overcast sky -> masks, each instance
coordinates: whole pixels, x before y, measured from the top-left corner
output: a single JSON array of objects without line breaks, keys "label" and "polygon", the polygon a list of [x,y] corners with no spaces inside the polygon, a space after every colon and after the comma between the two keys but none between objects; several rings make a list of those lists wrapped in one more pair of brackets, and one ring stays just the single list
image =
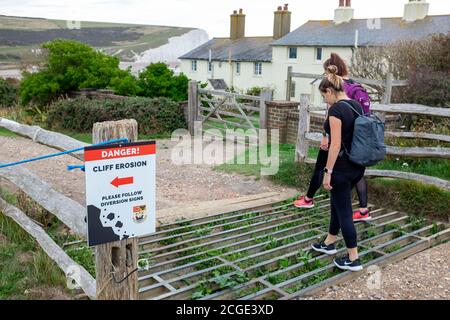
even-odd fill
[{"label": "overcast sky", "polygon": [[[280,5],[288,2],[292,15],[292,30],[298,27],[309,19],[332,19],[334,10],[338,5],[338,0],[225,0],[68,0],[0,0],[0,14],[7,15],[89,21],[120,22],[144,24],[194,27],[206,30],[210,37],[229,36],[229,15],[235,9],[243,8],[246,15],[246,35],[251,36],[271,35],[273,26],[273,11]],[[355,10],[355,18],[396,17],[403,15],[403,6],[409,0],[353,0],[352,5]],[[429,14],[435,15],[442,14],[450,14],[450,0],[428,0],[430,7]]]}]

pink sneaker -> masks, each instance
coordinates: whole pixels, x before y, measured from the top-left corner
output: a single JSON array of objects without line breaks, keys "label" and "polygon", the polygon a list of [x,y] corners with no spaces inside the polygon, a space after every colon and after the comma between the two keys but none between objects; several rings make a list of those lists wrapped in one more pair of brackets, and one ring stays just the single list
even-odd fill
[{"label": "pink sneaker", "polygon": [[314,206],[314,201],[312,200],[307,201],[305,196],[301,196],[297,199],[299,200],[294,201],[294,206],[298,208],[313,208]]},{"label": "pink sneaker", "polygon": [[362,212],[359,210],[353,212],[353,220],[354,222],[363,221],[368,221],[372,219],[372,218],[369,213],[369,210],[367,209]]}]

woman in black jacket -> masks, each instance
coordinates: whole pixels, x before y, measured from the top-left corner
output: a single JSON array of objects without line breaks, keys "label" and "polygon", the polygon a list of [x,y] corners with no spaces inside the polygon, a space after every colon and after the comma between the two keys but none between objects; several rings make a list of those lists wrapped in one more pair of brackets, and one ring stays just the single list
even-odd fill
[{"label": "woman in black jacket", "polygon": [[353,164],[348,158],[347,154],[342,146],[351,151],[354,123],[357,116],[349,105],[362,114],[362,108],[358,102],[347,97],[344,88],[344,79],[337,75],[339,69],[333,65],[329,65],[326,74],[319,87],[321,94],[328,105],[328,115],[324,127],[330,138],[330,144],[323,179],[323,187],[331,192],[331,218],[327,237],[322,241],[311,246],[314,250],[331,255],[337,252],[335,245],[339,231],[341,229],[348,254],[341,258],[337,258],[333,261],[337,267],[344,270],[358,271],[362,269],[358,254],[357,243],[357,236],[352,216],[351,190],[364,175],[365,168]]}]

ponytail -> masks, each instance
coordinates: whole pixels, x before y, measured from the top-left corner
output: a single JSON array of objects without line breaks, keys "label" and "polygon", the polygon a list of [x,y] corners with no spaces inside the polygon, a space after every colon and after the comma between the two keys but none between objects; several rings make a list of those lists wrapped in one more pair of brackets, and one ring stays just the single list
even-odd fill
[{"label": "ponytail", "polygon": [[319,86],[319,90],[322,92],[325,92],[330,88],[337,92],[341,92],[344,91],[344,81],[342,77],[338,75],[339,70],[337,66],[333,65],[329,65],[326,69],[326,73]]},{"label": "ponytail", "polygon": [[335,53],[331,53],[330,58],[329,58],[324,62],[323,66],[324,70],[328,70],[326,69],[331,65],[336,66],[338,69],[337,75],[341,76],[342,77],[347,76],[349,73],[348,67],[346,63],[339,55]]}]

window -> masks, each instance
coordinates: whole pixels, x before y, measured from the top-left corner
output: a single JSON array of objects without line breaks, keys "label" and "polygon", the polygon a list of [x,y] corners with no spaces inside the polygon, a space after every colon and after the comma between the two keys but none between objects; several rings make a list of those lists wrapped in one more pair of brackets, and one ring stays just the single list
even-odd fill
[{"label": "window", "polygon": [[297,48],[289,48],[289,59],[297,59]]},{"label": "window", "polygon": [[315,57],[316,61],[322,61],[322,55],[323,51],[322,48],[316,48]]},{"label": "window", "polygon": [[208,72],[212,72],[213,67],[213,63],[212,62],[208,62]]},{"label": "window", "polygon": [[255,62],[254,65],[254,74],[257,75],[262,75],[262,63],[260,62]]},{"label": "window", "polygon": [[241,70],[241,63],[240,62],[236,62],[236,74],[240,74]]},{"label": "window", "polygon": [[192,60],[191,63],[191,70],[193,71],[197,71],[197,62],[196,60]]}]

